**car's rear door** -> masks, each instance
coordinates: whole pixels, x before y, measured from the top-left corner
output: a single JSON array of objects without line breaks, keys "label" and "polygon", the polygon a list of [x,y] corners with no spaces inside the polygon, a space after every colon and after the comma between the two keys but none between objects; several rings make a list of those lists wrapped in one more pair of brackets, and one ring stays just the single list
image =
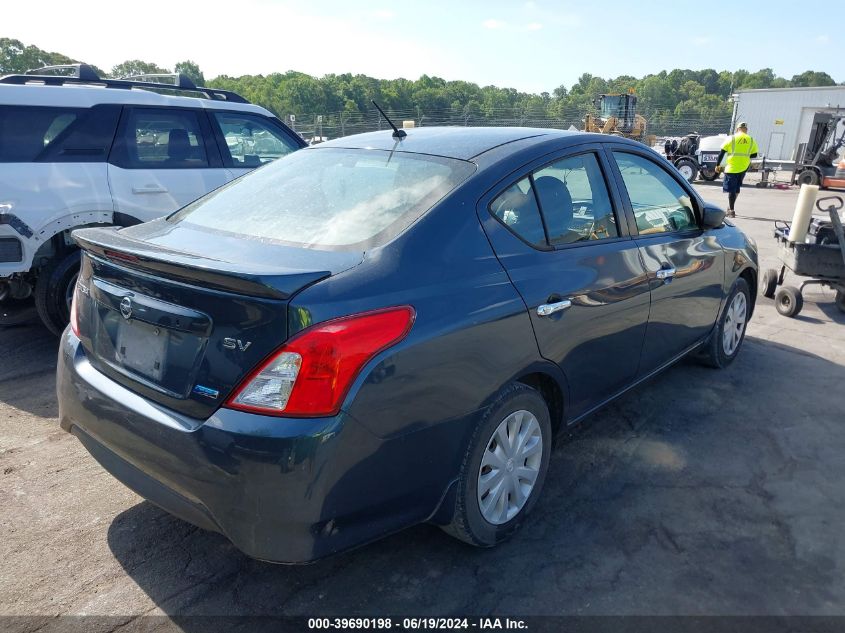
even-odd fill
[{"label": "car's rear door", "polygon": [[497,256],[527,305],[541,354],[561,367],[568,382],[567,419],[574,420],[630,384],[635,379],[649,312],[649,286],[636,243],[631,239],[613,182],[608,187],[609,164],[598,145],[586,145],[540,160],[515,173],[481,200],[477,211]]},{"label": "car's rear door", "polygon": [[687,350],[708,335],[716,320],[723,297],[724,273],[724,254],[714,231],[704,231],[701,227],[701,213],[700,202],[695,194],[670,166],[648,152],[630,145],[609,144],[609,152],[635,239],[647,270],[651,286],[652,302],[640,369],[640,375],[649,373]]},{"label": "car's rear door", "polygon": [[130,224],[133,219],[143,222],[166,215],[228,182],[233,176],[224,166],[208,120],[201,109],[162,107],[132,107],[124,108],[117,134],[109,159],[108,175],[116,213],[124,215],[123,221]]}]

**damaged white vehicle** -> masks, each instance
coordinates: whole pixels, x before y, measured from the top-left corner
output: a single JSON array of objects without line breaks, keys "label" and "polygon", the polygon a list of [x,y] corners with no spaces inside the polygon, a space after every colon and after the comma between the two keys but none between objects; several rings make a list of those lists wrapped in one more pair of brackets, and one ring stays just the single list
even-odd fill
[{"label": "damaged white vehicle", "polygon": [[73,229],[98,225],[128,226],[164,216],[258,166],[305,146],[305,142],[266,109],[253,105],[234,92],[196,86],[184,75],[149,75],[116,80],[100,78],[91,66],[77,64],[0,77],[0,325],[12,325],[32,318],[34,310],[50,330],[58,335],[68,322],[70,303],[79,266],[79,253],[69,234]]}]

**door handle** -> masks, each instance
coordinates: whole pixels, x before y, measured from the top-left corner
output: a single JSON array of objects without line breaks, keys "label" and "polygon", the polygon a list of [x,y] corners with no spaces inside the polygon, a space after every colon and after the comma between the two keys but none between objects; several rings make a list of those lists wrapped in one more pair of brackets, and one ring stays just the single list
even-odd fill
[{"label": "door handle", "polygon": [[135,186],[132,187],[132,192],[136,194],[168,193],[168,189],[164,187],[151,185],[139,187]]},{"label": "door handle", "polygon": [[676,273],[676,269],[673,267],[665,267],[656,271],[656,278],[662,280],[663,280],[667,283],[672,280],[672,279]]},{"label": "door handle", "polygon": [[542,304],[537,308],[537,312],[538,316],[548,316],[560,311],[566,310],[571,307],[572,303],[570,300],[566,299],[552,303]]}]

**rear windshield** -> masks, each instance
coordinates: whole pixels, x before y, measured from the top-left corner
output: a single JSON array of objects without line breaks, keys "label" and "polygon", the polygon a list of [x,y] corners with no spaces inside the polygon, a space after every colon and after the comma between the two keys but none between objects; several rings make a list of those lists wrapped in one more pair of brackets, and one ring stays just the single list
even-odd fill
[{"label": "rear windshield", "polygon": [[465,161],[415,154],[377,150],[316,148],[298,151],[257,170],[189,205],[169,218],[170,222],[184,222],[209,229],[301,246],[365,248],[383,243],[396,235],[469,176],[475,169],[474,165]]}]

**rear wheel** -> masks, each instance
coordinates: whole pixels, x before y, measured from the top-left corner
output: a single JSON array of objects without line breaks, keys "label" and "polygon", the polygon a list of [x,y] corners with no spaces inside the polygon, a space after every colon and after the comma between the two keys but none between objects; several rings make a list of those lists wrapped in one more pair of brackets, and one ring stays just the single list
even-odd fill
[{"label": "rear wheel", "polygon": [[806,169],[800,173],[797,178],[797,183],[800,184],[814,185],[818,185],[820,181],[819,174],[813,169]]},{"label": "rear wheel", "polygon": [[783,286],[777,292],[775,296],[775,305],[779,314],[789,317],[794,317],[798,315],[803,307],[803,298],[800,290],[792,286]]},{"label": "rear wheel", "polygon": [[517,530],[539,497],[548,467],[551,445],[551,427],[548,407],[539,392],[521,383],[514,383],[503,390],[488,410],[475,432],[466,453],[459,478],[455,513],[451,523],[443,529],[453,536],[473,545],[484,547],[490,547],[506,539]]},{"label": "rear wheel", "polygon": [[750,313],[751,299],[749,286],[745,279],[739,277],[735,283],[726,303],[723,311],[708,342],[701,349],[700,358],[704,364],[716,368],[724,368],[731,364],[738,354],[743,342]]},{"label": "rear wheel", "polygon": [[773,269],[767,269],[764,273],[761,289],[763,296],[772,299],[774,298],[777,289],[779,274],[777,270]]},{"label": "rear wheel", "polygon": [[700,172],[701,177],[706,181],[711,182],[718,178],[718,173],[713,169],[702,168]]},{"label": "rear wheel", "polygon": [[62,257],[57,258],[48,263],[39,273],[35,289],[35,303],[38,314],[44,324],[54,335],[59,336],[69,322],[71,302],[80,266],[80,251],[76,250]]},{"label": "rear wheel", "polygon": [[675,161],[675,166],[684,178],[690,183],[694,182],[699,170],[697,163],[690,158],[681,158]]}]

